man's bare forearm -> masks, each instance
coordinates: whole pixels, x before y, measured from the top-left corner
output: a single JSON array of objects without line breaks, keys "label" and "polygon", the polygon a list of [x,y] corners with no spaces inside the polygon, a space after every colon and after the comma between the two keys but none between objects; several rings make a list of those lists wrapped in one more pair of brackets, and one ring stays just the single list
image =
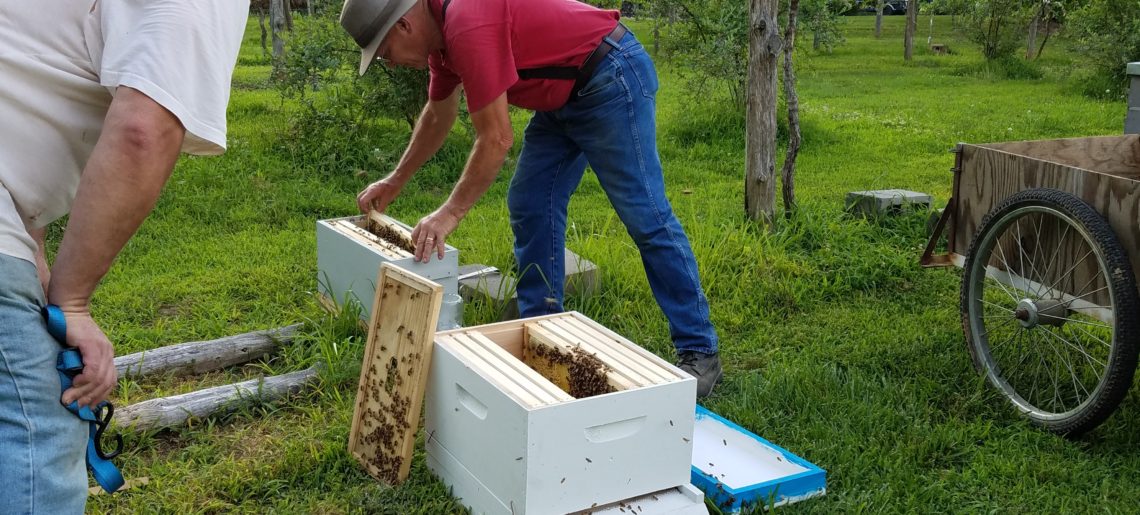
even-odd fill
[{"label": "man's bare forearm", "polygon": [[62,241],[53,266],[48,294],[49,301],[67,309],[86,310],[92,293],[123,247],[153,208],[171,172],[180,151],[185,131],[178,119],[148,97],[133,89],[120,86],[108,112],[102,133],[84,170]]}]

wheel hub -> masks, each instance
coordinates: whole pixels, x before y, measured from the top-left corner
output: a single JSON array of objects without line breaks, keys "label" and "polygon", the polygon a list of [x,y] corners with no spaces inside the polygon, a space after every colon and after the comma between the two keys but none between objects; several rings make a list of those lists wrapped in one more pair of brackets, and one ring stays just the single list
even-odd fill
[{"label": "wheel hub", "polygon": [[1013,315],[1025,329],[1030,329],[1039,325],[1062,326],[1068,313],[1067,307],[1062,301],[1054,299],[1042,299],[1034,300],[1026,298],[1019,301]]}]

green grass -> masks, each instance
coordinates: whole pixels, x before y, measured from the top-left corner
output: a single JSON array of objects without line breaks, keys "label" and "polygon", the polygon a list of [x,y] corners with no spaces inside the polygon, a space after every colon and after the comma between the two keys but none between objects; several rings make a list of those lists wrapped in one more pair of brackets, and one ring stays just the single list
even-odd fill
[{"label": "green grass", "polygon": [[[720,337],[727,376],[708,407],[828,470],[828,496],[789,507],[791,512],[981,512],[1133,511],[1140,500],[1140,458],[1133,452],[1140,430],[1140,401],[1133,394],[1106,424],[1080,441],[1069,441],[1038,431],[1016,416],[973,372],[958,324],[958,272],[918,268],[926,218],[918,214],[878,225],[841,216],[843,193],[858,189],[903,188],[932,193],[940,205],[948,198],[953,144],[1119,134],[1126,106],[1079,97],[1070,81],[1079,58],[1053,42],[1038,65],[1041,80],[999,80],[969,44],[951,33],[949,18],[937,19],[935,41],[950,44],[953,55],[933,56],[920,45],[913,63],[902,62],[902,17],[887,17],[882,40],[872,37],[873,17],[848,18],[845,43],[829,55],[797,50],[804,141],[796,172],[801,215],[766,234],[743,218],[743,116],[715,91],[691,91],[670,62],[660,60],[659,137],[671,200],[692,241]],[[348,316],[330,317],[316,302],[315,220],[353,214],[355,192],[385,173],[402,151],[409,131],[403,121],[371,121],[367,147],[319,156],[300,153],[288,127],[299,106],[270,90],[255,17],[240,55],[230,107],[229,152],[218,158],[182,158],[153,215],[122,254],[94,298],[95,313],[122,353],[305,321],[300,339],[269,362],[186,381],[166,378],[123,383],[117,393],[121,404],[260,375],[301,369],[318,360],[330,364],[317,390],[288,402],[195,422],[179,430],[128,436],[129,450],[118,461],[127,477],[148,477],[149,485],[114,496],[92,497],[92,512],[193,512],[448,513],[462,510],[426,468],[419,450],[407,485],[391,489],[372,480],[347,456],[346,447],[363,339]],[[588,173],[571,204],[569,247],[601,266],[603,293],[589,299],[569,298],[567,304],[665,357],[672,356],[667,327],[650,294],[637,254],[594,177]],[[513,267],[505,201],[510,165],[450,240],[462,253],[461,262]],[[389,210],[401,220],[415,221],[441,203],[462,165],[471,137],[461,129]],[[467,306],[468,325],[491,321],[487,307]],[[520,111],[514,115],[518,132],[527,118]],[[634,22],[647,43],[651,31]],[[924,18],[919,43],[929,30]]]}]

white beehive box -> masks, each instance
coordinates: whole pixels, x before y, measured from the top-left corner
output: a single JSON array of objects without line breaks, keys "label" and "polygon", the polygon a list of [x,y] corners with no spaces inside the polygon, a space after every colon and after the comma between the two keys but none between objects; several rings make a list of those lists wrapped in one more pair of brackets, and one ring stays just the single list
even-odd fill
[{"label": "white beehive box", "polygon": [[[572,312],[436,333],[426,398],[426,448],[428,465],[475,514],[562,514],[584,510],[595,510],[623,501],[689,484],[697,381],[669,363],[580,314]],[[610,365],[604,379],[619,390],[583,398],[572,397],[523,361],[525,346],[536,337],[558,338]],[[704,510],[702,501],[689,501],[696,510]],[[674,513],[706,513],[702,511],[669,511]],[[534,346],[525,351],[533,357]]]},{"label": "white beehive box", "polygon": [[[385,242],[365,229],[365,216],[357,216],[317,221],[316,231],[318,278],[318,290],[325,303],[335,307],[350,299],[357,299],[361,305],[360,319],[366,320],[370,313],[375,295],[375,281],[381,264],[390,263],[442,285],[445,295],[451,293],[458,294],[458,250],[447,244],[442,261],[434,251],[427,263],[417,263],[411,254]],[[440,317],[440,327],[449,321]],[[406,224],[396,222],[409,229]]]}]

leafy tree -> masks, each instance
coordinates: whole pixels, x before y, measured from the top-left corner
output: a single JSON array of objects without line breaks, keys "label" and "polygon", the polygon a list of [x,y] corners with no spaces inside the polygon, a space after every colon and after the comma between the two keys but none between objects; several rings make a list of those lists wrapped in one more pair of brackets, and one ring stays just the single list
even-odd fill
[{"label": "leafy tree", "polygon": [[799,4],[799,12],[797,18],[802,16],[804,26],[813,36],[813,49],[818,51],[822,48],[830,53],[835,47],[844,43],[841,27],[842,15],[853,7],[851,0],[802,0]]},{"label": "leafy tree", "polygon": [[308,92],[319,92],[327,86],[335,86],[328,99],[342,104],[358,113],[356,122],[361,122],[363,118],[380,115],[403,120],[413,127],[416,117],[426,101],[428,76],[426,71],[402,68],[389,68],[378,63],[372,66],[364,76],[358,77],[355,72],[359,61],[359,50],[339,26],[337,11],[328,8],[323,13],[306,20],[298,29],[288,43],[288,52],[277,67],[274,78],[279,90],[286,96],[299,96],[304,100]]},{"label": "leafy tree", "polygon": [[379,63],[374,64],[364,76],[357,76],[360,50],[340,26],[338,20],[340,7],[328,5],[326,9],[316,9],[313,17],[305,16],[297,20],[296,28],[286,43],[287,47],[283,57],[275,62],[272,80],[284,98],[300,98],[300,110],[292,114],[287,136],[281,142],[294,154],[321,163],[321,169],[335,170],[372,167],[374,158],[367,149],[374,148],[375,128],[382,119],[401,120],[411,129],[426,100],[428,76],[427,71],[399,68],[387,68]]},{"label": "leafy tree", "polygon": [[738,0],[690,0],[677,3],[684,14],[683,19],[677,26],[673,37],[665,41],[666,47],[680,65],[694,89],[703,89],[708,81],[722,81],[728,85],[732,99],[736,105],[743,107],[746,93],[746,69],[740,64],[747,62],[749,37],[749,4]]},{"label": "leafy tree", "polygon": [[984,57],[991,61],[1009,57],[1015,54],[1022,44],[1023,31],[1033,13],[1036,1],[1016,0],[980,0],[966,3],[963,15],[964,27],[971,40],[980,45]]},{"label": "leafy tree", "polygon": [[1067,18],[1071,36],[1075,40],[1083,55],[1088,58],[1093,69],[1092,75],[1086,83],[1086,92],[1096,96],[1120,98],[1127,92],[1126,64],[1130,62],[1140,61],[1140,0],[1091,0],[1081,7],[1070,10]]}]

